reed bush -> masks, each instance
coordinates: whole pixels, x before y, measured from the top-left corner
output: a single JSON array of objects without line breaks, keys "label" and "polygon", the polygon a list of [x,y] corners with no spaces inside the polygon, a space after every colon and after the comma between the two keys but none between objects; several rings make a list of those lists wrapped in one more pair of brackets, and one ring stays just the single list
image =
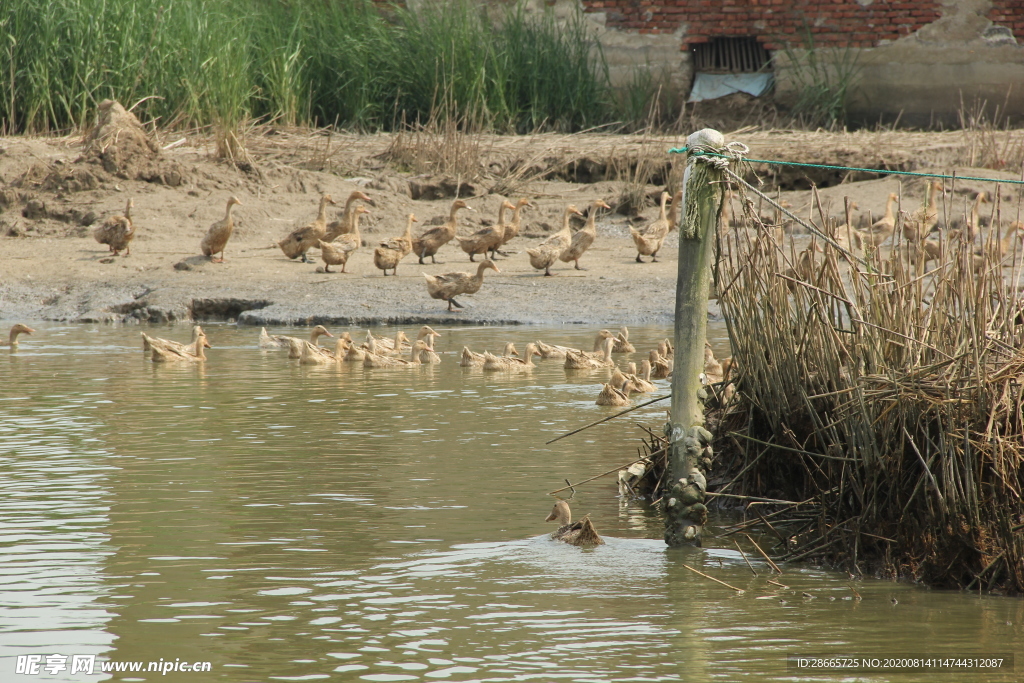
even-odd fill
[{"label": "reed bush", "polygon": [[1000,587],[1011,592],[1024,592],[1024,506],[1020,494],[1024,479],[1024,359],[1022,348],[1021,246],[1000,250],[996,231],[986,236],[983,255],[975,254],[975,245],[955,236],[944,240],[940,259],[925,264],[915,243],[868,251],[862,262],[821,241],[799,254],[778,246],[771,233],[747,215],[748,228],[724,236],[718,283],[735,359],[741,369],[739,409],[726,419],[725,430],[744,442],[731,469],[736,474],[734,490],[816,504],[817,514],[805,514],[782,547],[786,558],[819,558],[856,572],[866,567],[950,587]]},{"label": "reed bush", "polygon": [[101,100],[110,97],[136,107],[136,115],[165,127],[208,126],[232,131],[250,117],[293,125],[341,125],[362,129],[383,129],[448,117],[502,131],[575,130],[610,119],[609,91],[602,57],[579,15],[560,23],[549,13],[531,14],[518,4],[495,19],[469,0],[429,3],[414,11],[396,7],[384,16],[371,0],[280,0],[272,2],[239,0],[71,0],[61,3],[40,3],[35,0],[8,0],[0,5],[0,49],[7,67],[0,69],[0,128],[8,132],[45,132],[83,127]]}]

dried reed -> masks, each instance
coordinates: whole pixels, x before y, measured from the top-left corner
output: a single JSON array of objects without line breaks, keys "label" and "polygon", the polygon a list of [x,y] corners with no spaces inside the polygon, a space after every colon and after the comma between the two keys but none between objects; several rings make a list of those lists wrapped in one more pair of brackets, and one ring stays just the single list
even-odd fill
[{"label": "dried reed", "polygon": [[739,401],[718,432],[745,437],[731,466],[739,491],[791,500],[815,499],[820,505],[815,514],[803,517],[781,544],[785,559],[814,558],[858,572],[864,568],[948,587],[983,586],[1024,593],[1024,534],[1011,531],[1024,520],[1024,362],[1021,294],[1015,286],[1021,269],[1020,244],[1000,262],[990,235],[986,258],[975,256],[973,243],[947,238],[940,259],[925,264],[908,245],[868,251],[863,262],[847,258],[826,241],[816,241],[798,255],[792,245],[781,247],[763,227],[722,234],[719,291],[736,361],[741,369]]}]

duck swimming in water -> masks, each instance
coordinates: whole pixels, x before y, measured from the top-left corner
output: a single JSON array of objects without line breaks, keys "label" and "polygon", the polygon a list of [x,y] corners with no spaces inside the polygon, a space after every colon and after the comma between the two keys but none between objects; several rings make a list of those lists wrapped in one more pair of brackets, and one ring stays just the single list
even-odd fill
[{"label": "duck swimming in water", "polygon": [[558,500],[545,521],[556,521],[560,527],[552,534],[552,538],[576,546],[584,546],[601,545],[605,543],[596,531],[588,516],[574,523],[571,520],[571,512],[569,506],[565,501]]}]

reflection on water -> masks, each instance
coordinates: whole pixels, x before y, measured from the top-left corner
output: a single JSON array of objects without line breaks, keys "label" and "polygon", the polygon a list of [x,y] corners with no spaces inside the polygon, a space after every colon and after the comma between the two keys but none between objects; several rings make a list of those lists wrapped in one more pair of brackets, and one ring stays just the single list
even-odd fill
[{"label": "reflection on water", "polygon": [[[752,575],[728,538],[710,538],[705,550],[666,551],[657,514],[617,498],[612,477],[581,487],[572,502],[576,515],[589,513],[609,544],[584,551],[549,540],[547,491],[630,461],[638,433],[631,422],[660,423],[665,406],[661,403],[546,447],[545,440],[616,411],[593,405],[604,373],[567,376],[558,362],[540,361],[534,372],[510,377],[457,367],[463,343],[478,351],[536,339],[590,348],[593,329],[441,328],[442,365],[408,370],[364,370],[361,366],[301,367],[277,350],[257,350],[255,330],[211,325],[207,367],[164,367],[143,360],[135,328],[37,326],[40,331],[16,353],[0,355],[0,544],[3,548],[0,680],[11,680],[16,654],[96,654],[114,661],[211,661],[214,669],[201,680],[548,681],[761,680],[787,678],[785,654],[905,655],[929,652],[998,653],[1022,650],[1023,601],[932,592],[882,581],[857,581],[863,601],[855,601],[845,574],[790,567],[777,588]],[[641,357],[667,329],[634,329],[631,337]],[[684,569],[683,562],[747,590],[741,596]],[[122,680],[199,680],[195,675],[142,673]],[[919,680],[919,674],[887,674],[846,680]],[[70,677],[65,670],[43,680],[104,680],[104,676]],[[187,328],[159,328],[163,336],[188,337]],[[716,351],[725,355],[724,331],[713,331]],[[837,680],[836,676],[802,676],[791,680]]]}]

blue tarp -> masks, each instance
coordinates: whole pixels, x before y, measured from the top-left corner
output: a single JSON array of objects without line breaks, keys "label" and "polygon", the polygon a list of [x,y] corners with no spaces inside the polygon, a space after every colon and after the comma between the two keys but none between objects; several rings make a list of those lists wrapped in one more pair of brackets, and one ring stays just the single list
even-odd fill
[{"label": "blue tarp", "polygon": [[737,92],[743,92],[756,97],[765,93],[772,86],[772,73],[711,74],[698,72],[695,77],[688,102],[697,102],[719,98]]}]

